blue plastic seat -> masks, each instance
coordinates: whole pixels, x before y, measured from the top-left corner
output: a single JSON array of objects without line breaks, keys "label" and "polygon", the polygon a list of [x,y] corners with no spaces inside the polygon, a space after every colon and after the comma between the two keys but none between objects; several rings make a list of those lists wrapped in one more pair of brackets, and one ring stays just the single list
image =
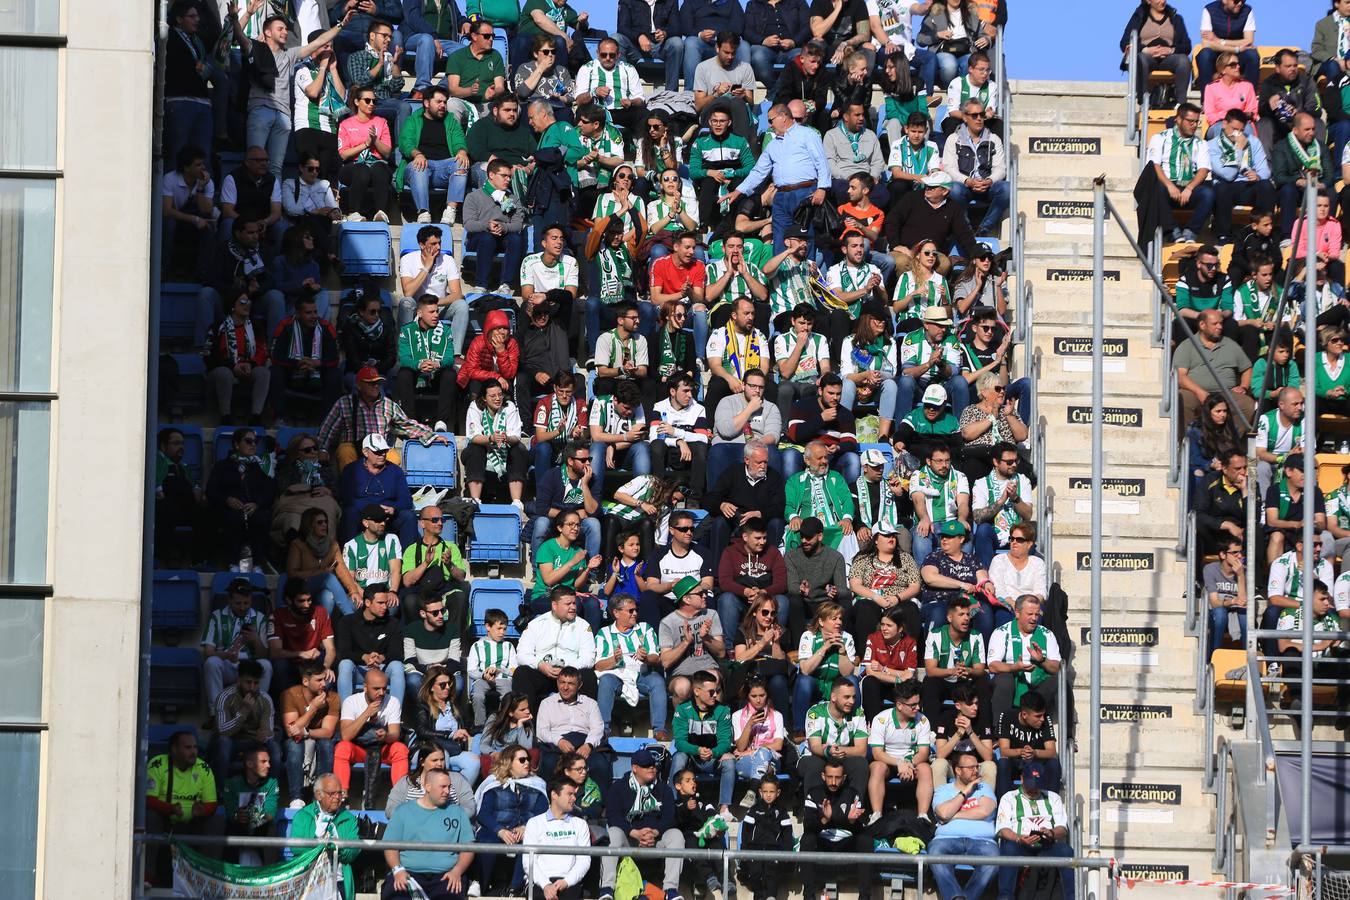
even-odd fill
[{"label": "blue plastic seat", "polygon": [[151,652],[150,691],[150,704],[157,707],[193,708],[200,702],[201,686],[201,666],[202,658],[197,648],[186,648],[152,647]]},{"label": "blue plastic seat", "polygon": [[161,423],[160,428],[172,427],[178,430],[183,434],[184,446],[183,462],[195,482],[201,483],[204,476],[204,434],[202,426],[176,423],[172,424]]},{"label": "blue plastic seat", "polygon": [[882,453],[885,458],[885,465],[883,471],[883,477],[888,476],[894,464],[894,451],[890,444],[883,442],[870,442],[868,443],[860,443],[859,448],[860,454],[870,449],[875,449]]},{"label": "blue plastic seat", "polygon": [[150,758],[167,752],[169,739],[177,732],[184,731],[198,737],[196,727],[188,724],[170,723],[157,723],[149,724],[147,729]]},{"label": "blue plastic seat", "polygon": [[269,590],[266,575],[262,572],[256,569],[248,573],[233,571],[218,572],[213,575],[211,585],[211,606],[213,610],[221,607],[226,603],[228,586],[235,578],[246,578],[255,588],[254,608],[265,608],[266,596]]},{"label": "blue plastic seat", "polygon": [[439,435],[445,437],[450,443],[425,445],[418,441],[410,440],[405,443],[403,450],[403,466],[409,486],[414,490],[428,484],[440,489],[456,490],[457,484],[457,439],[454,434],[440,431]]},{"label": "blue plastic seat", "polygon": [[205,406],[206,388],[205,378],[206,372],[205,360],[198,353],[174,353],[172,357],[177,368],[179,379],[174,405],[175,411],[180,413],[200,411]]},{"label": "blue plastic seat", "polygon": [[286,426],[278,429],[275,440],[275,444],[279,459],[281,458],[290,442],[297,436],[307,434],[317,436],[318,428],[313,428]]},{"label": "blue plastic seat", "polygon": [[194,283],[171,282],[161,284],[160,303],[160,319],[159,323],[161,339],[185,339],[192,342],[196,334],[198,311],[198,296],[202,286]]},{"label": "blue plastic seat", "polygon": [[275,439],[268,434],[264,426],[258,425],[248,426],[222,426],[215,429],[213,436],[213,459],[217,463],[227,458],[232,448],[231,441],[232,436],[238,429],[253,430],[259,440],[255,451],[260,455],[275,450],[276,444]]},{"label": "blue plastic seat", "polygon": [[701,523],[709,514],[707,510],[700,508],[689,508],[682,510],[693,517],[695,525]]},{"label": "blue plastic seat", "polygon": [[518,638],[519,634],[514,623],[524,601],[525,593],[523,585],[515,579],[476,579],[471,582],[470,593],[470,600],[475,628],[480,633],[484,633],[485,615],[489,609],[498,609],[505,613],[508,619],[507,630],[507,638]]},{"label": "blue plastic seat", "polygon": [[509,504],[486,504],[480,506],[472,519],[473,535],[468,548],[468,562],[473,563],[519,563],[521,559],[521,518],[516,507]]},{"label": "blue plastic seat", "polygon": [[613,766],[613,774],[616,779],[624,777],[631,772],[631,758],[640,749],[648,745],[660,743],[651,738],[625,737],[610,737],[608,741],[615,754]]},{"label": "blue plastic seat", "polygon": [[198,626],[200,619],[200,587],[197,574],[194,570],[156,570],[153,575],[152,592],[152,628],[192,629]]},{"label": "blue plastic seat", "polygon": [[362,275],[387,276],[391,274],[391,235],[388,223],[373,222],[341,222],[339,234],[339,251],[341,270],[344,277]]}]

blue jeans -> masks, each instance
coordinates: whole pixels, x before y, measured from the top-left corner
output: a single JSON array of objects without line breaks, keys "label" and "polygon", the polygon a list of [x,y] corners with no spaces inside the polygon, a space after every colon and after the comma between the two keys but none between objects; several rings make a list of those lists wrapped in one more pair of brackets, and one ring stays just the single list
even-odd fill
[{"label": "blue jeans", "polygon": [[212,152],[214,129],[214,117],[211,104],[184,98],[164,98],[163,148],[166,170],[176,165],[177,154],[184,146],[194,146],[209,156]]},{"label": "blue jeans", "polygon": [[1241,642],[1245,645],[1247,638],[1247,610],[1242,608],[1229,608],[1220,606],[1209,609],[1210,629],[1208,648],[1208,653],[1211,657],[1214,651],[1218,648],[1228,630],[1229,615],[1236,617],[1240,628]]},{"label": "blue jeans", "polygon": [[779,755],[767,747],[758,747],[749,755],[735,759],[735,769],[738,777],[745,780],[757,781],[762,778],[768,766],[773,765],[777,770],[780,762]]},{"label": "blue jeans", "polygon": [[822,694],[819,683],[813,676],[797,671],[792,690],[792,729],[793,733],[804,732],[807,713],[810,708]]},{"label": "blue jeans", "polygon": [[459,772],[472,785],[476,785],[481,769],[481,759],[479,755],[468,751],[464,751],[457,755],[447,758],[446,767],[451,770]]},{"label": "blue jeans", "polygon": [[355,609],[350,597],[335,575],[330,572],[307,579],[307,587],[331,617],[334,607],[338,608],[345,615],[354,614]]},{"label": "blue jeans", "polygon": [[[337,672],[337,687],[340,698],[344,700],[357,690],[363,688],[366,673],[370,667],[347,659],[339,660]],[[384,663],[383,670],[389,679],[389,693],[402,703],[405,691],[405,672],[402,660],[395,660]]]},{"label": "blue jeans", "polygon": [[469,305],[467,300],[457,300],[442,309],[440,315],[442,319],[448,318],[450,322],[452,338],[452,352],[457,356],[463,354],[469,325]]},{"label": "blue jeans", "polygon": [[990,523],[980,523],[975,525],[974,538],[974,552],[982,568],[987,570],[998,548],[998,542],[995,527]]},{"label": "blue jeans", "polygon": [[765,88],[767,97],[772,98],[776,96],[775,88],[780,77],[774,71],[774,65],[787,65],[801,53],[801,49],[781,50],[762,45],[752,45],[749,49],[751,66],[757,79]]},{"label": "blue jeans", "polygon": [[987,197],[989,204],[988,209],[976,229],[977,233],[991,232],[1007,215],[1009,204],[1009,185],[1006,180],[994,182],[985,194],[977,194],[959,180],[951,185],[951,198],[957,207],[963,207],[973,200]]},{"label": "blue jeans", "polygon": [[419,211],[429,210],[431,190],[446,189],[446,203],[459,203],[463,201],[466,193],[468,177],[467,171],[461,172],[457,158],[452,157],[444,160],[428,160],[425,167],[420,169],[410,165],[405,168],[407,183],[413,199],[414,205]]},{"label": "blue jeans", "polygon": [[288,114],[266,107],[258,107],[249,110],[246,119],[246,147],[257,146],[267,149],[269,172],[276,178],[281,179],[283,165],[291,130],[291,120]]},{"label": "blue jeans", "polygon": [[500,283],[504,283],[518,291],[521,264],[525,255],[525,231],[507,232],[500,236],[496,236],[487,231],[467,233],[465,239],[466,249],[475,256],[475,278],[479,286],[487,290],[493,287],[490,276],[495,258],[500,252],[502,259]]},{"label": "blue jeans", "polygon": [[[716,607],[724,635],[735,635],[749,606],[744,599],[728,591],[724,591],[719,597]],[[786,633],[788,625],[788,598],[784,595],[775,595],[778,621]]]},{"label": "blue jeans", "polygon": [[676,752],[673,757],[671,769],[672,777],[688,767],[697,773],[708,774],[718,773],[719,777],[719,806],[730,806],[733,799],[736,779],[735,759],[729,754],[723,759],[714,758],[704,761],[682,752]]},{"label": "blue jeans", "polygon": [[[582,538],[588,557],[592,557],[600,554],[602,535],[602,530],[599,518],[587,516],[581,519],[581,530]],[[547,538],[551,523],[545,515],[539,515],[534,518],[531,529],[531,558],[536,557],[538,549]]]},{"label": "blue jeans", "polygon": [[[897,401],[893,418],[896,422],[902,419],[914,409],[916,397],[919,397],[929,384],[934,383],[934,379],[930,375],[917,379],[911,376],[903,375],[897,377]],[[970,389],[964,377],[958,374],[946,380],[943,385],[947,392],[954,416],[959,417],[969,403]]]},{"label": "blue jeans", "polygon": [[[892,377],[886,377],[881,386],[878,408],[880,418],[888,418],[890,413],[895,407],[897,392],[896,380]],[[857,391],[856,383],[845,375],[843,382],[841,405],[852,411]]]},{"label": "blue jeans", "polygon": [[[712,41],[705,41],[698,34],[683,37],[683,68],[684,86],[686,91],[693,91],[696,68],[702,62],[715,56],[717,51]],[[734,64],[749,63],[751,58],[749,45],[743,41],[736,50]]]},{"label": "blue jeans", "polygon": [[[423,91],[430,87],[434,73],[439,68],[443,68],[443,59],[464,46],[460,41],[440,39],[429,33],[407,35],[404,40],[405,49],[415,54],[414,65],[415,77],[414,90]],[[443,55],[438,59],[437,52],[438,45]]]},{"label": "blue jeans", "polygon": [[[975,865],[964,890],[956,877],[954,865],[932,865],[930,869],[936,882],[940,900],[950,900],[954,897],[981,898],[998,871],[998,867]],[[929,845],[927,852],[936,855],[958,855],[976,857],[996,857],[1000,855],[998,844],[991,838],[942,837],[934,839]]]},{"label": "blue jeans", "polygon": [[949,85],[951,81],[966,74],[968,67],[969,53],[959,57],[949,53],[939,52],[935,54],[936,60],[937,85]]},{"label": "blue jeans", "polygon": [[[618,43],[624,59],[635,66],[645,59],[657,59],[665,63],[665,89],[672,92],[679,91],[679,80],[683,69],[684,47],[684,38],[680,36],[668,36],[660,46],[653,46],[652,52],[646,58],[642,54],[640,48],[625,35],[616,33],[612,35]],[[692,91],[692,83],[687,89]]]},{"label": "blue jeans", "polygon": [[1031,386],[1029,378],[1020,378],[1006,385],[1005,397],[1017,404],[1018,417],[1030,426]]},{"label": "blue jeans", "polygon": [[[653,731],[668,731],[668,700],[664,678],[660,672],[646,672],[637,678],[638,695],[648,698],[651,722]],[[597,683],[597,703],[607,731],[610,727],[616,698],[621,694],[622,682],[618,676],[609,672],[599,672]]]},{"label": "blue jeans", "polygon": [[[633,443],[629,448],[622,450],[614,448],[614,462],[616,467],[629,469],[635,475],[651,475],[650,448],[646,441],[639,440]],[[606,469],[606,448],[612,445],[594,441],[591,446],[592,465],[595,477],[595,484],[598,491],[603,492],[603,488]]]},{"label": "blue jeans", "polygon": [[[1061,858],[1072,858],[1073,854],[1072,850],[1066,843],[1059,841],[1035,851],[1031,850],[1018,842],[1000,839],[999,844],[999,855],[1005,857],[1045,856]],[[999,867],[998,877],[998,897],[1002,900],[1010,900],[1016,895],[1018,878],[1021,870],[1015,866]],[[1070,866],[1059,869],[1063,900],[1074,900],[1074,870]]]},{"label": "blue jeans", "polygon": [[[288,800],[300,799],[303,785],[303,766],[305,755],[305,743],[287,739],[283,746],[288,787]],[[315,778],[333,772],[334,739],[309,738],[314,741],[316,758],[313,774]]]},{"label": "blue jeans", "polygon": [[[784,235],[793,224],[793,217],[797,209],[806,202],[814,191],[815,187],[805,187],[785,192],[781,190],[775,194],[771,207],[773,250],[774,255],[782,253],[785,248]],[[812,255],[814,248],[813,234],[809,245],[808,258]]]}]

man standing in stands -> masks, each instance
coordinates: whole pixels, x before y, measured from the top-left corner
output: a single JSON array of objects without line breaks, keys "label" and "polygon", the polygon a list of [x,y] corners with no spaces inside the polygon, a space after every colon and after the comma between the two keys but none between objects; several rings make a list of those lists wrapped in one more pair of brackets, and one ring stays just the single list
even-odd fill
[{"label": "man standing in stands", "polygon": [[373,17],[367,27],[366,45],[347,57],[345,79],[349,92],[359,88],[369,88],[376,97],[374,113],[387,121],[391,136],[397,141],[401,128],[411,111],[409,106],[401,97],[403,79],[399,64],[403,48],[399,46],[390,51],[393,40],[393,24]]},{"label": "man standing in stands", "polygon": [[729,209],[740,196],[754,192],[768,178],[777,187],[772,204],[773,234],[773,252],[780,255],[785,249],[784,239],[798,207],[807,201],[817,206],[824,202],[831,183],[831,174],[821,138],[814,129],[796,123],[785,104],[779,103],[768,109],[767,120],[776,137],[761,154],[749,176],[723,200]]},{"label": "man standing in stands", "polygon": [[1147,157],[1173,209],[1189,209],[1192,213],[1186,228],[1174,228],[1168,239],[1173,241],[1194,241],[1196,233],[1205,227],[1214,205],[1214,187],[1207,181],[1211,167],[1208,145],[1197,133],[1202,117],[1201,109],[1187,101],[1178,106],[1174,127],[1156,134],[1149,142]]}]

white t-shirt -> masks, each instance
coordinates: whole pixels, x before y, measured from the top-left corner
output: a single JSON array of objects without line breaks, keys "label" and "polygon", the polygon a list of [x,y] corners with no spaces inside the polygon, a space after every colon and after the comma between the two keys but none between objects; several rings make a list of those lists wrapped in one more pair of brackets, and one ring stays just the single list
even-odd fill
[{"label": "white t-shirt", "polygon": [[[1201,32],[1208,31],[1213,31],[1212,19],[1209,11],[1206,7],[1202,12],[1200,27]],[[1244,34],[1250,34],[1256,30],[1256,17],[1254,9],[1249,11],[1247,20],[1244,29]]]},{"label": "white t-shirt", "polygon": [[[386,727],[401,723],[402,710],[400,700],[391,693],[386,693],[383,699],[381,707],[371,721],[378,726]],[[356,721],[370,704],[363,691],[356,691],[342,701],[340,709],[340,720]]]},{"label": "white t-shirt", "polygon": [[577,287],[579,283],[579,273],[577,261],[574,257],[564,254],[556,265],[550,267],[543,262],[542,253],[534,253],[526,257],[522,263],[521,272],[521,284],[529,284],[535,291],[545,291],[560,288]]},{"label": "white t-shirt", "polygon": [[912,761],[919,749],[930,746],[933,737],[931,727],[927,719],[921,713],[908,723],[901,723],[894,707],[875,716],[870,724],[869,747],[882,749],[891,758]]},{"label": "white t-shirt", "polygon": [[1024,594],[1033,594],[1044,598],[1048,593],[1046,564],[1041,557],[1029,556],[1026,565],[1019,571],[1012,564],[1007,554],[996,554],[988,569],[989,578],[993,582],[996,595],[1000,600],[1011,604]]},{"label": "white t-shirt", "polygon": [[[437,263],[419,290],[419,294],[431,293],[439,299],[446,297],[449,281],[459,281],[461,276],[458,265],[452,256],[442,253]],[[406,253],[400,258],[399,267],[400,278],[414,278],[422,271],[421,254],[415,251]]]},{"label": "white t-shirt", "polygon": [[1339,576],[1334,585],[1333,592],[1333,596],[1334,608],[1338,613],[1343,611],[1350,610],[1350,572],[1346,572]]},{"label": "white t-shirt", "polygon": [[868,15],[878,17],[890,43],[903,47],[907,57],[912,57],[914,52],[912,24],[912,13],[916,4],[908,0],[866,0],[865,4]]},{"label": "white t-shirt", "polygon": [[186,209],[189,201],[195,195],[200,194],[209,199],[214,199],[215,193],[214,182],[208,177],[205,187],[199,190],[195,182],[189,185],[180,172],[173,171],[163,174],[161,195],[165,197],[171,197],[175,209],[182,211]]}]

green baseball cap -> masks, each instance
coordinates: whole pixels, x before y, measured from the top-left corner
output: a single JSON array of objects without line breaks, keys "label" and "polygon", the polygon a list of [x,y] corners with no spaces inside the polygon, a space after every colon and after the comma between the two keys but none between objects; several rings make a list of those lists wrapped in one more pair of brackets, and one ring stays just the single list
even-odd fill
[{"label": "green baseball cap", "polygon": [[950,520],[942,524],[939,533],[943,536],[964,536],[968,533],[966,527],[960,520]]}]

